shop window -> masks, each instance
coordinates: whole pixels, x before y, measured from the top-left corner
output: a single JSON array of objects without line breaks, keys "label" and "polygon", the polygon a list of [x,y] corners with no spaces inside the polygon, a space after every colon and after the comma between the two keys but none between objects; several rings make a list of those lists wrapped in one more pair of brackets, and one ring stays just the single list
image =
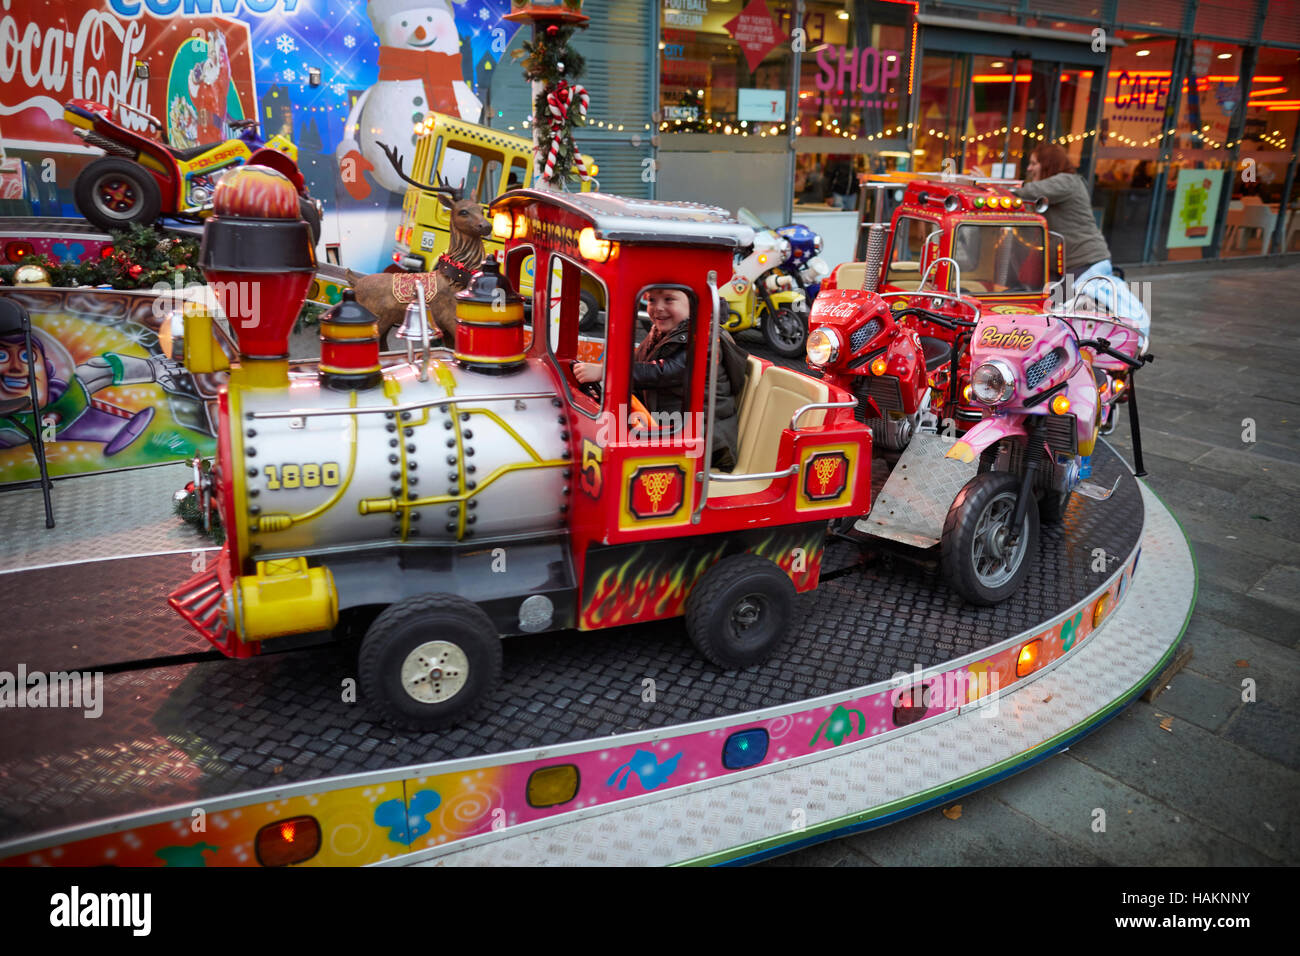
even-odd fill
[{"label": "shop window", "polygon": [[1085,131],[1079,125],[1077,134],[1067,137],[1066,148],[1083,147],[1085,139],[1094,138],[1096,162],[1092,202],[1114,262],[1133,262],[1142,260],[1162,140],[1165,134],[1165,112],[1171,89],[1176,39],[1121,33],[1125,46],[1112,48],[1104,88],[1101,128]]},{"label": "shop window", "polygon": [[1183,86],[1173,140],[1168,179],[1169,194],[1156,236],[1160,258],[1172,260],[1201,259],[1214,255],[1213,238],[1218,226],[1223,192],[1235,188],[1229,142],[1233,114],[1243,90],[1243,48],[1232,44],[1198,40],[1193,43],[1189,74]]},{"label": "shop window", "polygon": [[953,257],[961,271],[961,292],[975,295],[1041,293],[1045,285],[1044,231],[1041,227],[1030,225],[1002,225],[994,223],[960,224],[955,233]]},{"label": "shop window", "polygon": [[1300,238],[1300,224],[1293,203],[1285,201],[1283,194],[1288,167],[1292,161],[1298,119],[1300,115],[1300,64],[1295,51],[1263,48],[1258,51],[1241,137],[1235,173],[1231,178],[1230,203],[1226,213],[1221,255],[1230,256],[1268,252],[1276,227],[1280,224],[1283,249],[1294,248]]}]

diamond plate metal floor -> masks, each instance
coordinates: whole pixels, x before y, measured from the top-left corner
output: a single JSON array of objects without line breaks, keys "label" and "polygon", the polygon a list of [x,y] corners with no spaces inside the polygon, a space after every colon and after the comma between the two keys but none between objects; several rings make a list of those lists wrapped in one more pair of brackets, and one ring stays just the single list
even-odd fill
[{"label": "diamond plate metal floor", "polygon": [[[355,676],[355,648],[333,647],[238,662],[225,659],[105,675],[103,717],[86,720],[79,711],[11,709],[0,723],[0,839],[10,839],[65,825],[276,784],[561,743],[749,711],[886,680],[896,672],[943,662],[1029,628],[1082,600],[1137,546],[1144,520],[1138,482],[1127,476],[1109,501],[1074,500],[1061,527],[1043,529],[1038,561],[1021,593],[998,608],[965,607],[933,571],[883,557],[861,561],[853,546],[838,541],[828,548],[825,583],[801,599],[797,627],[771,661],[741,672],[719,672],[694,653],[679,622],[511,639],[506,646],[504,680],[477,722],[435,734],[392,733],[376,722],[364,703],[344,703],[344,681]],[[185,559],[174,555],[84,565],[58,572],[26,571],[0,575],[5,597],[21,605],[23,617],[8,614],[0,634],[0,669],[69,669],[190,652],[197,647],[179,620],[168,625],[163,601],[174,580],[190,572]],[[1108,448],[1093,457],[1097,480],[1108,483],[1128,471]],[[656,701],[641,701],[646,678],[655,681]],[[1094,570],[1103,551],[1105,571]]]},{"label": "diamond plate metal floor", "polygon": [[40,488],[0,492],[0,574],[18,570],[135,555],[183,552],[212,548],[212,542],[178,519],[172,511],[172,495],[189,481],[193,472],[188,464],[174,464],[56,480],[51,493],[56,528],[46,530]]}]

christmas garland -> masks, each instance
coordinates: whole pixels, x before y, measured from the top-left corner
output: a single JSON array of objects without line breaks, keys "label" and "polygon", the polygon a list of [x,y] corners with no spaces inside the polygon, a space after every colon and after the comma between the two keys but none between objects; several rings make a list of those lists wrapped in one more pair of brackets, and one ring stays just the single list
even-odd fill
[{"label": "christmas garland", "polygon": [[576,167],[584,180],[589,177],[573,138],[574,130],[585,124],[589,97],[585,89],[573,81],[581,76],[585,68],[584,58],[568,44],[576,28],[571,25],[551,24],[538,28],[532,41],[527,41],[513,55],[519,60],[528,81],[541,83],[534,104],[533,123],[544,130],[534,162],[534,180],[563,187],[572,177],[570,171]]},{"label": "christmas garland", "polygon": [[202,284],[206,281],[196,266],[200,244],[193,238],[161,235],[150,227],[137,225],[124,232],[112,232],[112,251],[107,255],[77,263],[65,263],[44,254],[24,257],[18,265],[0,267],[0,276],[6,284],[12,284],[14,273],[20,265],[38,265],[46,271],[51,285],[56,287],[107,286],[122,290],[151,289],[159,283],[172,287],[178,280],[181,287],[191,284]]}]

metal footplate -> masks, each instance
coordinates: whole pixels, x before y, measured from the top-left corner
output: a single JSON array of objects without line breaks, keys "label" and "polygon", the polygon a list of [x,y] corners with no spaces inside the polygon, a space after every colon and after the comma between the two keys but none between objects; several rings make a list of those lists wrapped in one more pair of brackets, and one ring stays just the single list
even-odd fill
[{"label": "metal footplate", "polygon": [[1078,483],[1073,490],[1077,493],[1094,500],[1105,501],[1114,493],[1121,478],[1117,477],[1113,485],[1108,490],[1105,486],[1086,480]]},{"label": "metal footplate", "polygon": [[855,523],[855,531],[921,548],[933,547],[940,542],[948,510],[963,486],[977,473],[976,464],[945,457],[947,451],[958,440],[954,437],[921,433],[914,435],[880,492],[870,513]]}]

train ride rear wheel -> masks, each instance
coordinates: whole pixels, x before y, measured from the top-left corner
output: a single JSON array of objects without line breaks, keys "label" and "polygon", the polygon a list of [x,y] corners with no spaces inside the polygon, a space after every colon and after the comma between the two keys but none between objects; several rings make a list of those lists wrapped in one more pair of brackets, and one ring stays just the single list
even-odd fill
[{"label": "train ride rear wheel", "polygon": [[752,554],[738,554],[723,559],[709,568],[697,583],[687,600],[685,622],[689,636],[702,655],[715,664],[729,669],[747,667],[765,660],[787,634],[796,598],[794,585],[784,571],[768,559]]}]

